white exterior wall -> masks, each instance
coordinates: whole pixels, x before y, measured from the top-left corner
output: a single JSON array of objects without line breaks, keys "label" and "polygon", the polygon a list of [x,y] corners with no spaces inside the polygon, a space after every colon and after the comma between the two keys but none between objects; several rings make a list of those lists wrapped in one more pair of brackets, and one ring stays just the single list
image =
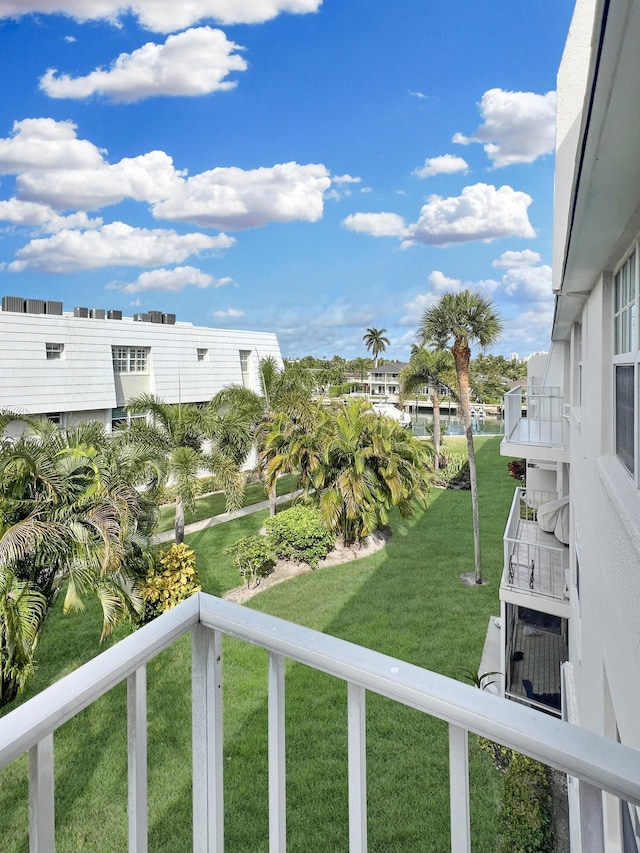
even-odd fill
[{"label": "white exterior wall", "polygon": [[[75,413],[72,420],[96,417],[108,423],[111,409],[122,405],[135,394],[148,391],[169,403],[206,401],[228,384],[242,384],[240,350],[250,351],[250,387],[258,391],[258,360],[272,355],[282,365],[277,337],[271,333],[209,329],[184,323],[174,325],[138,322],[129,317],[118,321],[78,318],[68,314],[62,316],[26,314],[0,310],[0,406],[33,414],[54,412]],[[112,359],[112,345],[149,348],[148,373],[114,374]],[[62,359],[46,359],[46,343],[64,343]],[[207,350],[205,361],[198,361],[198,348]]]}]

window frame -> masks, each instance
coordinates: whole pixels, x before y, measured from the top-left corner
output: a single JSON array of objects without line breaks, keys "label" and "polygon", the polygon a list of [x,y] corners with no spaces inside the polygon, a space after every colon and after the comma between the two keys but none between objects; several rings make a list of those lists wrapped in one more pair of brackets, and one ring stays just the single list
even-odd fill
[{"label": "window frame", "polygon": [[64,342],[45,342],[45,354],[47,360],[61,360],[64,358],[65,346]]},{"label": "window frame", "polygon": [[146,347],[122,345],[112,345],[112,361],[114,373],[119,374],[148,374],[149,370],[149,360],[150,348]]},{"label": "window frame", "polygon": [[[640,265],[640,246],[637,237],[613,272],[612,313],[613,335],[612,372],[611,376],[613,404],[612,445],[613,453],[634,483],[636,488],[640,488],[640,425],[639,421],[640,383],[640,349],[638,343],[638,310],[640,303],[639,269]],[[632,402],[631,425],[632,435],[629,437],[627,426],[626,434],[627,440],[623,446],[619,442],[619,432],[621,411],[617,390],[622,371],[628,368],[632,369],[630,398]]]}]

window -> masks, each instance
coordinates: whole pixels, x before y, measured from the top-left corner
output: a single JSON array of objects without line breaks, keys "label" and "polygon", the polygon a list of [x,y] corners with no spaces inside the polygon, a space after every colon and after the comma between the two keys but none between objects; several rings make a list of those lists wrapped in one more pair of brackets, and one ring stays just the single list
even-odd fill
[{"label": "window", "polygon": [[208,350],[205,348],[198,348],[197,351],[197,357],[198,361],[203,361],[207,360]]},{"label": "window", "polygon": [[637,412],[636,399],[638,379],[638,347],[636,321],[638,297],[637,266],[637,251],[635,247],[614,276],[614,375],[613,379],[615,403],[614,408],[614,439],[615,453],[622,463],[633,476],[637,477],[636,463],[637,455]]},{"label": "window", "polygon": [[251,354],[251,351],[246,351],[240,350],[239,352],[242,380],[242,384],[246,387],[250,387],[250,367],[249,362]]},{"label": "window", "polygon": [[64,343],[59,343],[47,342],[46,345],[46,357],[48,360],[59,359],[63,358],[64,348]]},{"label": "window", "polygon": [[141,418],[143,419],[147,418],[145,414],[132,414],[128,413],[125,407],[117,407],[112,409],[111,414],[111,425],[112,431],[118,428],[124,428],[131,424],[132,420]]},{"label": "window", "polygon": [[62,420],[62,413],[58,412],[51,412],[49,413],[45,413],[44,416],[46,418],[51,422],[58,426],[62,426],[63,421]]},{"label": "window", "polygon": [[147,364],[148,348],[114,346],[112,349],[113,368],[115,373],[142,373],[147,372]]}]

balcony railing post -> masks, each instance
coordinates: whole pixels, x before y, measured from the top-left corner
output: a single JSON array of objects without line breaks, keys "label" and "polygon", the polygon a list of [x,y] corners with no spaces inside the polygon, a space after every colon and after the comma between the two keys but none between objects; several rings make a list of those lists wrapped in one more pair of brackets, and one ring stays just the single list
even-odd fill
[{"label": "balcony railing post", "polygon": [[284,657],[270,652],[269,659],[268,692],[268,764],[269,786],[269,853],[285,853],[286,847],[286,762],[285,739],[285,694]]},{"label": "balcony railing post", "polygon": [[367,853],[367,807],[366,784],[366,722],[365,689],[348,682],[348,782],[349,804],[349,853]]},{"label": "balcony railing post", "polygon": [[129,853],[146,853],[148,846],[148,804],[147,781],[147,712],[146,667],[142,666],[127,678],[128,758],[128,813],[129,835]]},{"label": "balcony railing post", "polygon": [[210,630],[199,624],[192,629],[192,724],[193,800],[193,853],[223,853],[224,847],[223,789],[223,726],[222,703],[222,634],[218,631]]},{"label": "balcony railing post", "polygon": [[468,735],[467,730],[453,724],[449,724],[449,754],[450,800],[451,850],[455,853],[470,853],[471,849],[470,832],[469,787]]},{"label": "balcony railing post", "polygon": [[49,734],[29,750],[29,853],[54,853],[55,847],[54,777],[53,734]]},{"label": "balcony railing post", "polygon": [[581,837],[582,843],[582,853],[601,853],[605,850],[604,839],[603,806],[603,797],[602,790],[584,781],[579,781]]}]

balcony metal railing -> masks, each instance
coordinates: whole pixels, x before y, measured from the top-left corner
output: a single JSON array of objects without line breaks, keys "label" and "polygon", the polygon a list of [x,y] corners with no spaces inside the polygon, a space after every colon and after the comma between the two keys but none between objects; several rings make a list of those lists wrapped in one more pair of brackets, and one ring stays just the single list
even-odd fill
[{"label": "balcony metal railing", "polygon": [[569,446],[569,424],[565,409],[564,400],[560,388],[548,386],[516,386],[504,396],[505,437],[508,442],[565,448]]},{"label": "balcony metal railing", "polygon": [[537,509],[541,504],[557,499],[557,494],[519,487],[515,491],[504,534],[504,562],[502,586],[534,595],[544,596],[561,601],[566,600],[566,572],[568,568],[568,550],[553,534],[542,531],[537,524]]},{"label": "balcony metal railing", "polygon": [[468,733],[472,732],[524,753],[580,780],[582,794],[589,803],[589,832],[583,851],[603,851],[602,790],[640,806],[640,755],[627,747],[451,679],[333,637],[201,593],[137,631],[0,720],[0,768],[29,751],[30,849],[41,853],[55,850],[53,732],[120,682],[127,680],[129,844],[131,853],[147,851],[147,755],[146,664],[186,632],[192,635],[192,703],[193,851],[224,851],[222,678],[222,638],[225,633],[265,649],[269,652],[268,694],[269,853],[284,853],[286,848],[285,693],[284,663],[286,658],[335,676],[347,683],[349,852],[365,853],[367,846],[365,691],[372,691],[449,723],[451,830],[451,849],[457,853],[471,850],[469,810]]}]

